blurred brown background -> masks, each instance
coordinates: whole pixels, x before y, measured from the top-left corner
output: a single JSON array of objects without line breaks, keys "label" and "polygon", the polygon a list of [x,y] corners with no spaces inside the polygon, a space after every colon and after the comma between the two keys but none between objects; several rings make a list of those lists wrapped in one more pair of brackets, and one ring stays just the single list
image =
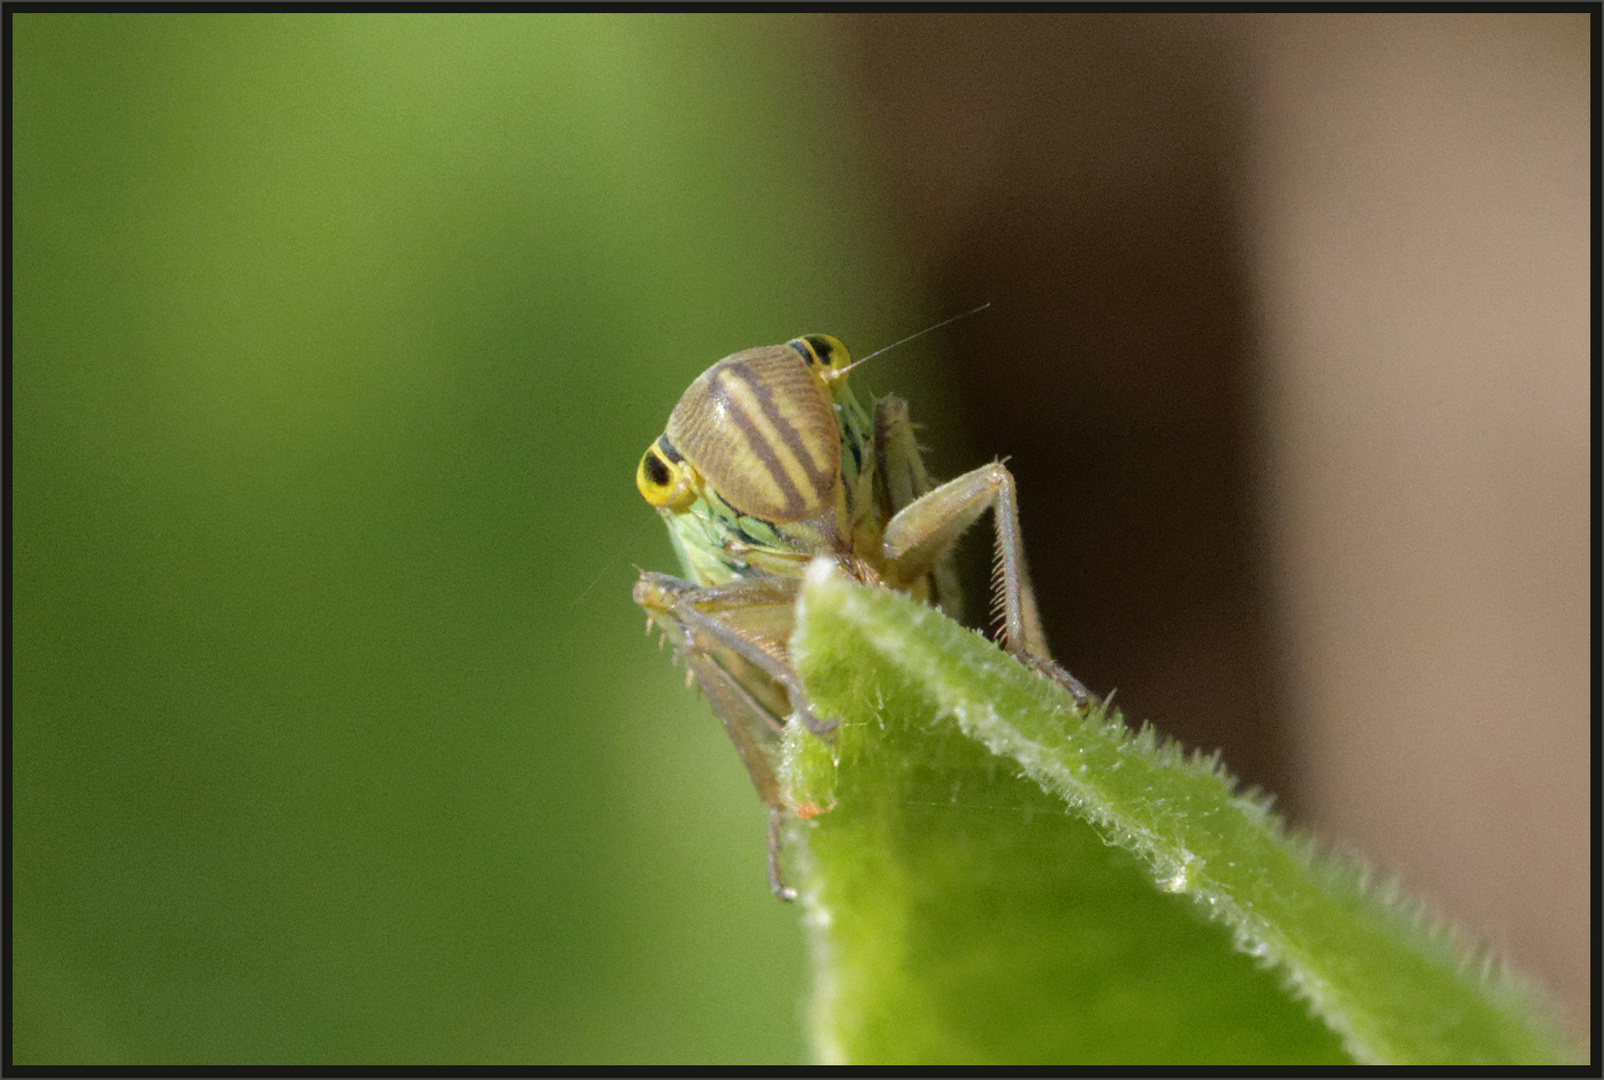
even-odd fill
[{"label": "blurred brown background", "polygon": [[1557,994],[1578,1026],[1587,1014],[1589,979],[1589,29],[1582,15],[840,15],[825,22],[831,60],[803,65],[812,78],[839,78],[856,110],[865,160],[845,163],[883,184],[891,214],[940,314],[993,304],[950,331],[966,431],[928,437],[943,473],[1006,454],[1018,478],[1032,567],[1056,654],[1089,684],[1191,746],[1218,748],[1240,777],[1275,791],[1292,818],[1390,872]]}]

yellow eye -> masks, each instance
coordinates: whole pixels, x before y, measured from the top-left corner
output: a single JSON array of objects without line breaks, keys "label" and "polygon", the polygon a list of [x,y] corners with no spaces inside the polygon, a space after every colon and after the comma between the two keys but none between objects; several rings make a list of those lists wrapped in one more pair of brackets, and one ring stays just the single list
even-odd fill
[{"label": "yellow eye", "polygon": [[791,344],[828,384],[841,376],[851,363],[851,357],[845,345],[838,339],[830,335],[813,334],[794,340]]},{"label": "yellow eye", "polygon": [[681,511],[696,499],[696,492],[691,480],[690,468],[664,437],[660,437],[644,453],[638,466],[636,480],[638,489],[647,502],[655,507]]}]

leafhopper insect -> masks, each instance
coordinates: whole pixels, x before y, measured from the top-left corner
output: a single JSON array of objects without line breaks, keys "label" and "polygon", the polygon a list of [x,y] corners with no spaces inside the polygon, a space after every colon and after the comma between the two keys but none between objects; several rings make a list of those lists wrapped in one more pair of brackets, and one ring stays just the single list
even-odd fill
[{"label": "leafhopper insect", "polygon": [[1013,476],[997,461],[938,486],[927,476],[904,400],[888,395],[863,408],[846,377],[853,364],[845,345],[829,335],[808,335],[780,345],[749,349],[718,360],[690,385],[639,462],[636,487],[666,522],[685,577],[643,571],[633,597],[668,639],[718,714],[769,811],[769,881],[777,896],[794,899],[781,871],[781,831],[788,808],[775,768],[785,722],[793,717],[817,737],[831,739],[836,723],[815,713],[786,653],[803,574],[810,561],[824,555],[859,582],[906,592],[958,616],[959,593],[949,557],[957,540],[989,508],[995,518],[997,571],[994,591],[1004,649],[1086,701],[1086,689],[1048,655],[1025,563]]}]

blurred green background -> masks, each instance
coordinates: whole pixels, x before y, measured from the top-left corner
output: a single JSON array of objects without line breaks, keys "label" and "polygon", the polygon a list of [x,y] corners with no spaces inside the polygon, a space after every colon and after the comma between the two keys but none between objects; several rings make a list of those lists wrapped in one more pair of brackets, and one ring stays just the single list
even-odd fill
[{"label": "blurred green background", "polygon": [[[818,330],[877,347],[914,325],[907,275],[893,263],[870,177],[853,160],[809,19],[672,16],[26,15],[13,22],[14,338],[14,1058],[17,1063],[801,1062],[806,961],[797,911],[774,901],[764,882],[764,811],[711,712],[648,639],[629,595],[634,567],[673,568],[666,536],[632,486],[636,460],[692,377],[722,354]],[[917,348],[877,369],[871,388],[912,390]]]}]

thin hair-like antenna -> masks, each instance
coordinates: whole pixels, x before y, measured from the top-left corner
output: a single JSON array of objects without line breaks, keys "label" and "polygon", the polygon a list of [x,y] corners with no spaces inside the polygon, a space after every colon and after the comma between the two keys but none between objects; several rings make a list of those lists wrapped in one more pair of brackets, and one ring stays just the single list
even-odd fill
[{"label": "thin hair-like antenna", "polygon": [[591,582],[570,606],[569,612],[575,611],[601,581],[613,568],[620,556],[626,555],[641,538],[650,526],[651,522],[649,517],[637,527],[618,550],[608,558]]},{"label": "thin hair-like antenna", "polygon": [[988,302],[973,309],[950,317],[860,358],[840,370],[840,374],[844,374],[868,360],[915,339],[959,320],[976,314],[989,308],[992,304]]}]

